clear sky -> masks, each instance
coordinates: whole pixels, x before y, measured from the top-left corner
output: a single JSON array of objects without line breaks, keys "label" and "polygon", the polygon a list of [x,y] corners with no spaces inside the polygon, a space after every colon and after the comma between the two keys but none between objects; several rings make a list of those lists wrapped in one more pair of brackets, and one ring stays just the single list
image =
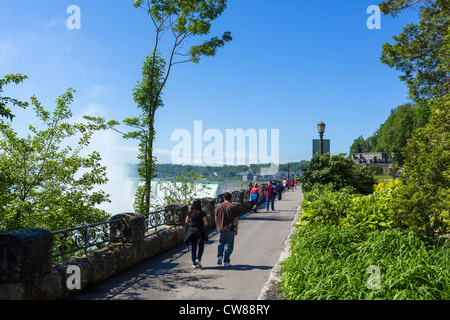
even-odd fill
[{"label": "clear sky", "polygon": [[[177,143],[171,140],[172,133],[179,128],[194,132],[194,121],[203,121],[203,130],[217,129],[225,134],[226,129],[280,129],[280,162],[310,160],[312,155],[312,139],[318,138],[317,123],[322,121],[327,124],[325,139],[331,139],[331,154],[347,153],[354,139],[361,135],[368,137],[385,121],[393,108],[408,101],[406,85],[398,79],[399,73],[382,64],[379,59],[383,44],[399,33],[407,23],[417,19],[413,12],[393,19],[389,16],[381,16],[381,29],[368,30],[366,22],[370,15],[366,11],[369,6],[378,4],[378,0],[229,0],[228,7],[224,13],[213,25],[211,36],[221,35],[224,31],[231,31],[233,38],[214,58],[203,58],[199,64],[182,64],[174,67],[163,96],[165,107],[157,111],[156,152],[160,163],[170,162],[170,152]],[[5,88],[5,95],[25,100],[34,95],[48,108],[53,108],[55,99],[70,87],[76,90],[75,99],[72,109],[77,120],[84,114],[100,116],[120,121],[138,114],[132,95],[132,88],[140,78],[143,61],[153,48],[154,33],[150,19],[143,10],[134,8],[131,0],[20,0],[2,0],[0,7],[0,77],[13,73],[27,74],[29,79],[18,86],[10,85]],[[119,159],[123,162],[136,162],[136,143],[125,141],[114,132],[99,134],[93,142],[92,148],[101,151],[103,157]],[[81,8],[81,30],[69,30],[65,24],[70,15],[66,11],[71,4]],[[24,111],[13,108],[15,127],[24,128],[35,119],[31,109]],[[197,44],[194,38],[189,44]]]}]

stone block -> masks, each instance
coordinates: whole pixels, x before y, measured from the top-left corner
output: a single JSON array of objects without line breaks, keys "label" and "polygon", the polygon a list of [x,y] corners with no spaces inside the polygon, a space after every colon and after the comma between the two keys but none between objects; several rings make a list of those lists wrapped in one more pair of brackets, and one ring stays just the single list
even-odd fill
[{"label": "stone block", "polygon": [[202,203],[202,207],[206,214],[207,222],[208,222],[207,229],[211,228],[215,226],[215,199],[211,198],[205,198],[201,199]]},{"label": "stone block", "polygon": [[121,213],[123,214],[114,215],[110,220],[122,219],[117,225],[111,228],[111,232],[114,234],[118,230],[120,233],[120,240],[123,242],[127,242],[131,243],[140,241],[144,238],[145,232],[145,218],[143,215],[134,213]]},{"label": "stone block", "polygon": [[138,263],[138,249],[139,243],[125,243],[123,244],[114,246],[110,249],[115,253],[116,257],[117,265],[115,273],[120,273],[134,266]]},{"label": "stone block", "polygon": [[163,240],[159,232],[153,232],[151,233],[146,235],[144,239],[144,240],[139,243],[138,254],[138,261],[141,262],[145,261],[154,257],[158,254],[160,254],[159,249]]},{"label": "stone block", "polygon": [[185,225],[185,221],[188,211],[188,207],[187,205],[179,204],[174,204],[172,205],[166,206],[166,210],[167,209],[171,210],[172,214],[172,219],[169,219],[171,220],[165,222],[166,225],[171,226],[183,226]]},{"label": "stone block", "polygon": [[69,297],[78,293],[77,289],[68,290],[67,285],[66,286],[68,278],[73,274],[67,272],[70,266],[75,266],[79,267],[80,271],[80,280],[81,290],[90,286],[91,278],[91,264],[88,256],[82,256],[75,256],[57,263],[54,267],[59,272],[63,279],[63,283],[65,287],[65,294],[64,298]]},{"label": "stone block", "polygon": [[88,259],[91,266],[91,278],[90,282],[92,285],[96,285],[110,278],[116,274],[117,264],[115,252],[110,249],[110,247],[106,247],[106,248],[99,250],[94,251],[88,254]]},{"label": "stone block", "polygon": [[34,279],[28,282],[26,286],[27,287],[25,300],[61,300],[64,298],[64,294],[66,287],[66,283],[62,275],[58,270],[54,268],[50,273],[40,277]]},{"label": "stone block", "polygon": [[24,300],[25,298],[25,293],[26,289],[25,287],[25,283],[0,283],[0,300]]},{"label": "stone block", "polygon": [[52,254],[53,236],[49,231],[41,229],[27,229],[15,231],[7,234],[0,234],[0,282],[11,282],[13,283],[22,282],[50,273],[52,265]]}]

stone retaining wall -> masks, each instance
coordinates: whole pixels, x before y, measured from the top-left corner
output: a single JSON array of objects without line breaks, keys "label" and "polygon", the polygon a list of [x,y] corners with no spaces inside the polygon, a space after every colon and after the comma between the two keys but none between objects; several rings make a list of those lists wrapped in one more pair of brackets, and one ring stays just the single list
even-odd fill
[{"label": "stone retaining wall", "polygon": [[[52,262],[53,235],[48,231],[40,229],[19,230],[8,234],[0,234],[0,300],[59,300],[66,299],[117,275],[134,266],[152,258],[174,247],[183,243],[188,227],[184,222],[188,211],[188,205],[179,204],[170,206],[174,214],[174,221],[159,231],[149,233],[145,233],[145,220],[143,216],[138,214],[128,213],[117,215],[113,219],[121,218],[120,227],[123,238],[121,243],[113,243],[101,249],[90,251],[86,255],[76,256],[56,263]],[[214,228],[215,224],[214,220],[215,198],[203,198],[203,210],[207,213],[208,229]],[[250,209],[251,206],[243,190],[234,192],[238,195],[234,198],[240,214]],[[80,288],[71,288],[74,272],[74,267],[79,271],[80,279]],[[261,189],[264,190],[265,185],[261,183]],[[265,201],[264,194],[260,201]]]}]

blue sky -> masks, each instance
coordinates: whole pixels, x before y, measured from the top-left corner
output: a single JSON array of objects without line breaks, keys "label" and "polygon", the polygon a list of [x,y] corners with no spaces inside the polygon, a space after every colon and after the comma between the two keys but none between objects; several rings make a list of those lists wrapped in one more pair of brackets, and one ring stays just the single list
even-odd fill
[{"label": "blue sky", "polygon": [[[406,85],[398,79],[399,73],[382,64],[379,60],[383,42],[392,41],[392,36],[399,34],[405,25],[417,18],[412,12],[393,19],[389,16],[381,16],[381,30],[369,30],[366,25],[368,7],[379,2],[372,0],[278,0],[230,0],[226,11],[213,25],[211,36],[221,35],[224,31],[231,31],[233,38],[214,58],[203,58],[199,64],[183,64],[175,66],[164,91],[165,107],[157,111],[156,129],[156,146],[159,163],[170,162],[169,152],[178,143],[171,141],[171,134],[178,128],[194,131],[194,121],[202,121],[204,130],[217,129],[225,134],[226,129],[280,129],[280,162],[310,160],[312,152],[312,139],[318,138],[317,123],[323,120],[327,125],[325,138],[331,139],[331,154],[347,153],[354,139],[361,135],[368,137],[384,122],[393,108],[408,101]],[[153,48],[154,34],[151,21],[144,11],[133,7],[133,1],[79,0],[21,0],[3,0],[0,9],[0,77],[12,73],[28,74],[29,79],[18,86],[12,85],[5,88],[5,95],[25,100],[34,95],[48,108],[53,108],[55,99],[70,87],[77,90],[72,108],[76,120],[84,114],[96,115],[120,121],[138,114],[132,95],[132,88],[140,78],[143,61]],[[136,143],[125,141],[112,131],[96,136],[91,148],[99,150],[104,158],[114,158],[121,162],[136,162]],[[81,30],[69,30],[66,25],[68,6],[75,4],[81,8]],[[32,110],[14,110],[15,115],[14,125],[22,130],[35,119]],[[199,40],[193,39],[188,44],[197,44]]]}]

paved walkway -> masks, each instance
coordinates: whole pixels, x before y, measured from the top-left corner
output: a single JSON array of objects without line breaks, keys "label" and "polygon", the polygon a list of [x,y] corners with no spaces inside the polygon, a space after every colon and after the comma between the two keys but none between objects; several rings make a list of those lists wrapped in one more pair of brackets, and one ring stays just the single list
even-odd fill
[{"label": "paved walkway", "polygon": [[235,240],[234,252],[231,257],[231,267],[227,268],[217,265],[217,255],[218,235],[215,230],[211,230],[210,239],[206,245],[204,255],[202,260],[203,270],[192,268],[190,252],[185,245],[180,245],[161,255],[141,264],[102,284],[91,291],[72,299],[93,300],[256,300],[269,278],[272,269],[278,261],[285,242],[289,236],[291,229],[291,225],[301,201],[301,190],[283,192],[283,199],[275,202],[275,211],[266,212],[265,205],[261,206],[257,213],[247,213],[241,216],[239,226],[239,232]]}]

